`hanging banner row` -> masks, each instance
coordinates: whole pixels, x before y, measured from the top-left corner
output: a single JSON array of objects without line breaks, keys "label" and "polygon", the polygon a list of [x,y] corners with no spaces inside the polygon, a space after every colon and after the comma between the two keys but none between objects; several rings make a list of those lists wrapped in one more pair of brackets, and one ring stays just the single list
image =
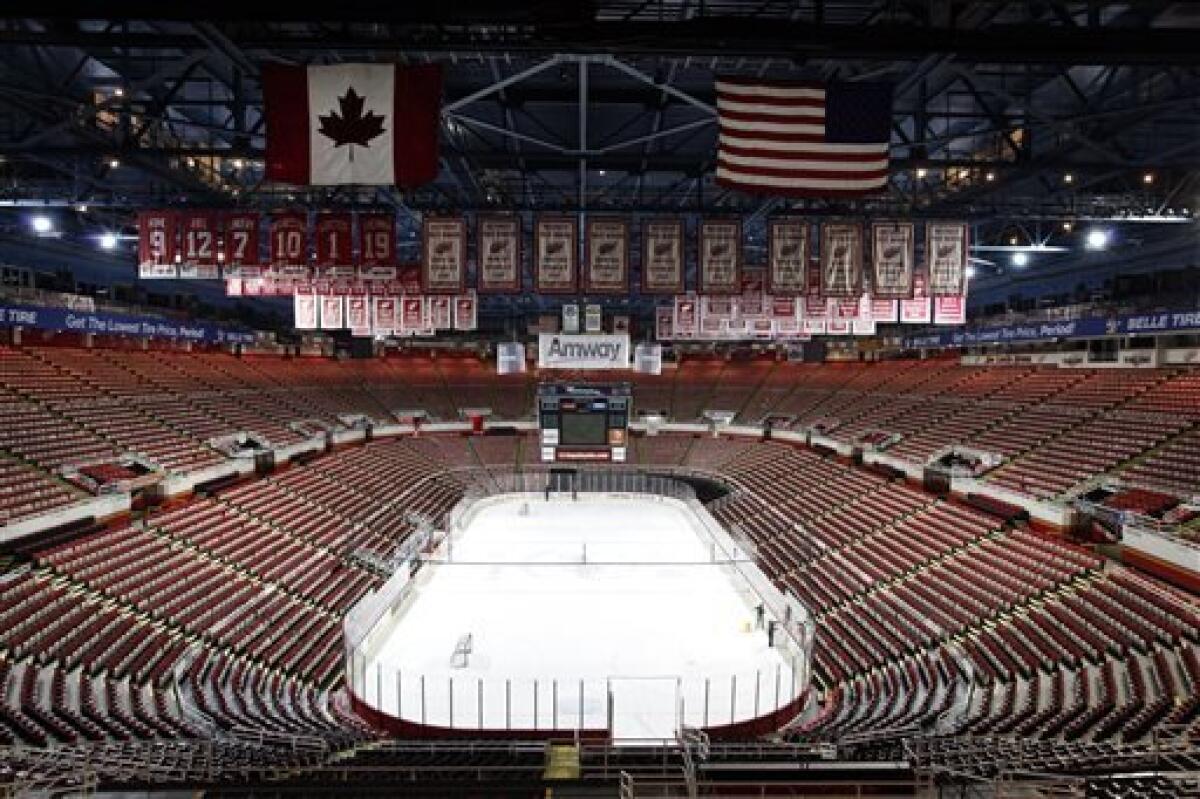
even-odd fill
[{"label": "hanging banner row", "polygon": [[[315,213],[280,213],[265,219],[255,212],[144,211],[139,214],[139,274],[144,279],[274,279],[295,280],[352,278],[381,280],[396,279],[397,249],[395,217],[380,213]],[[812,295],[853,299],[868,291],[875,298],[912,299],[922,273],[928,297],[963,295],[969,254],[968,226],[961,222],[926,222],[921,250],[924,257],[918,266],[917,226],[911,222],[810,221],[800,217],[776,217],[767,221],[766,289],[774,296]],[[416,276],[421,294],[462,294],[467,288],[469,271],[479,292],[510,293],[523,291],[522,225],[519,216],[476,216],[473,252],[465,216],[425,218]],[[581,248],[579,221],[573,216],[541,215],[533,220],[533,291],[542,294],[628,294],[631,288],[632,238],[629,219],[599,216],[586,219]],[[744,266],[742,225],[740,219],[704,218],[696,225],[694,259],[696,266],[695,290],[704,295],[738,295]],[[641,221],[640,290],[643,294],[682,294],[687,290],[685,224],[683,219],[654,218]],[[260,246],[264,233],[268,243],[265,254]]]},{"label": "hanging banner row", "polygon": [[431,336],[440,331],[470,331],[478,328],[478,301],[474,291],[458,296],[372,296],[364,294],[337,295],[321,294],[305,289],[294,293],[294,327],[301,330],[338,330],[349,329],[354,336]]}]

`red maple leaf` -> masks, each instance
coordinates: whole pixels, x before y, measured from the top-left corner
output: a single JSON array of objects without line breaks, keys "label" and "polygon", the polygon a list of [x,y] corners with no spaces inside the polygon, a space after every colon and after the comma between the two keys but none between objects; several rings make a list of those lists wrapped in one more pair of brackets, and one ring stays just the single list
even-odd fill
[{"label": "red maple leaf", "polygon": [[359,96],[351,85],[346,94],[338,98],[340,114],[336,110],[318,117],[321,124],[318,132],[331,139],[336,147],[348,145],[370,146],[370,140],[386,132],[383,125],[386,118],[369,109],[364,116],[363,111],[365,97]]}]

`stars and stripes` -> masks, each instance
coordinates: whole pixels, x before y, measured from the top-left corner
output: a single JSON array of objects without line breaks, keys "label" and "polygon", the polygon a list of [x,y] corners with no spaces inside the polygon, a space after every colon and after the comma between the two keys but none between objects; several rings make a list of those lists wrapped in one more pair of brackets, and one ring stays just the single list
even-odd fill
[{"label": "stars and stripes", "polygon": [[878,193],[887,187],[891,117],[891,85],[873,83],[784,83],[738,78],[720,78],[716,84],[719,128],[717,183],[750,192],[790,196],[859,196]]}]

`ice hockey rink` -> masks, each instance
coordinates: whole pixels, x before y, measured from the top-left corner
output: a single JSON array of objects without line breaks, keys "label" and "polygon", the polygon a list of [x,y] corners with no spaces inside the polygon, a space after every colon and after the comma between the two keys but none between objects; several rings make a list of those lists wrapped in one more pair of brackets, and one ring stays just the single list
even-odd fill
[{"label": "ice hockey rink", "polygon": [[490,729],[601,729],[611,726],[614,736],[624,740],[673,738],[680,725],[715,726],[756,718],[788,703],[798,690],[802,669],[794,650],[768,646],[767,631],[758,625],[756,597],[690,506],[677,500],[639,495],[534,495],[497,496],[480,502],[448,544],[444,561],[425,564],[389,633],[366,663],[366,701],[391,715],[432,726]]}]

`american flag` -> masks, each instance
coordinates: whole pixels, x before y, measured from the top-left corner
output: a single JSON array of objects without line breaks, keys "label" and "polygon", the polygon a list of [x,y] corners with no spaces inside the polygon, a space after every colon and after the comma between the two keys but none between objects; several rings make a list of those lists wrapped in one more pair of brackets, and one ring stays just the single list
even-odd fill
[{"label": "american flag", "polygon": [[892,94],[891,85],[875,83],[787,83],[738,78],[719,78],[716,82],[719,130],[717,181],[721,185],[755,193],[807,197],[852,197],[879,193],[887,186]]}]

